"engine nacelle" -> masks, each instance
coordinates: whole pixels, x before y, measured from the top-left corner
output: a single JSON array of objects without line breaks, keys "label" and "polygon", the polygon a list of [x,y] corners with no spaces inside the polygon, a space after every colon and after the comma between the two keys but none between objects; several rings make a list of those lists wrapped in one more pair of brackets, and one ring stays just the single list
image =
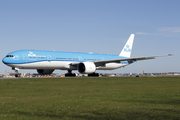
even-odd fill
[{"label": "engine nacelle", "polygon": [[37,72],[41,75],[49,75],[53,73],[54,69],[37,69]]},{"label": "engine nacelle", "polygon": [[78,68],[78,72],[82,74],[90,74],[95,72],[96,71],[96,67],[94,63],[92,62],[81,62],[83,63],[79,63]]}]

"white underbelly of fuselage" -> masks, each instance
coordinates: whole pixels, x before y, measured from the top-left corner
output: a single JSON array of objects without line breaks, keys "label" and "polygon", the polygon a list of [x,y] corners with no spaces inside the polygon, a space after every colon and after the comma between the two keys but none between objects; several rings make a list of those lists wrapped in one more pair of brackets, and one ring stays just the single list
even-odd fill
[{"label": "white underbelly of fuselage", "polygon": [[[73,69],[72,68],[70,64],[72,63],[76,63],[78,62],[74,62],[70,61],[72,62],[62,61],[43,61],[41,62],[26,63],[22,64],[7,64],[8,66],[21,69],[53,69],[68,70],[70,69],[75,70],[77,70],[77,68],[73,68]],[[97,65],[96,70],[112,70],[123,67],[129,64],[113,63],[108,63],[102,66],[98,66]]]},{"label": "white underbelly of fuselage", "polygon": [[8,66],[17,68],[22,69],[60,69],[64,70],[65,68],[65,70],[69,68],[69,66],[70,62],[62,61],[43,61],[41,62],[26,63],[22,64],[8,64]]}]

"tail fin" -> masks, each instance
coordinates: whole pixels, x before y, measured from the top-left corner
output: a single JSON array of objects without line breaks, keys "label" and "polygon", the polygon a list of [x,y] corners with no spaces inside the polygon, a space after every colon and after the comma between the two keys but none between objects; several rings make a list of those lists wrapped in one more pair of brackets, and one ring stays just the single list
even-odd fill
[{"label": "tail fin", "polygon": [[132,48],[134,39],[134,36],[136,35],[132,34],[131,34],[129,38],[124,47],[119,55],[119,56],[128,57],[128,59],[131,55]]}]

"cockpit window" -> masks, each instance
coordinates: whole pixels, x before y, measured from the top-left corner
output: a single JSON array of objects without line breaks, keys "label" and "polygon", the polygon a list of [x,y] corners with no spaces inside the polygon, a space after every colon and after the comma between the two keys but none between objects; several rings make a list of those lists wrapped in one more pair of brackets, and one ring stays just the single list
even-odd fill
[{"label": "cockpit window", "polygon": [[5,57],[15,57],[12,55],[8,55]]}]

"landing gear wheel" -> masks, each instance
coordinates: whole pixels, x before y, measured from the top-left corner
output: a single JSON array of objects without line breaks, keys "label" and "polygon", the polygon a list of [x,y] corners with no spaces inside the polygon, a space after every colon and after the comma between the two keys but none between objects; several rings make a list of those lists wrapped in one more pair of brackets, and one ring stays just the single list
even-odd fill
[{"label": "landing gear wheel", "polygon": [[73,71],[72,70],[68,70],[68,73],[65,74],[65,77],[76,77],[76,74],[71,72]]},{"label": "landing gear wheel", "polygon": [[15,74],[15,77],[20,77],[20,75],[19,74]]},{"label": "landing gear wheel", "polygon": [[72,74],[67,73],[66,72],[65,77],[75,77],[77,75],[74,73],[70,73]]},{"label": "landing gear wheel", "polygon": [[88,77],[99,77],[99,74],[97,73],[91,73],[93,74],[88,74]]}]

